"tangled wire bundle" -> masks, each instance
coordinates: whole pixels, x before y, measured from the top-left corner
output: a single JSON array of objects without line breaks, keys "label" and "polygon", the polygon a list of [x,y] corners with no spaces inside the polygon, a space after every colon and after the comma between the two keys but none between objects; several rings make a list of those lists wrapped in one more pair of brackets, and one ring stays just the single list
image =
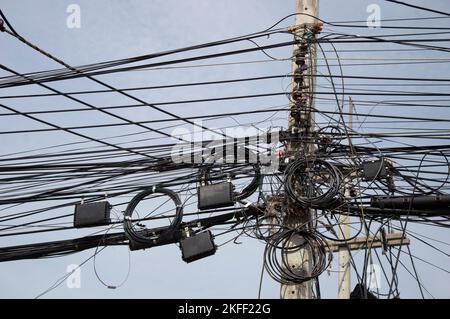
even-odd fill
[{"label": "tangled wire bundle", "polygon": [[287,166],[285,173],[286,177],[285,182],[286,192],[292,199],[303,207],[316,208],[325,208],[329,207],[336,202],[340,193],[341,182],[342,180],[340,171],[333,165],[324,160],[316,159],[312,160],[298,159]]},{"label": "tangled wire bundle", "polygon": [[[271,241],[267,243],[264,253],[264,266],[269,275],[276,281],[282,284],[298,284],[312,279],[318,277],[321,273],[327,269],[331,260],[327,259],[326,251],[327,243],[319,234],[297,229],[289,229],[278,233],[272,237]],[[313,259],[310,273],[306,273],[301,267],[292,267],[288,262],[288,254],[300,252],[302,248],[312,252]]]}]

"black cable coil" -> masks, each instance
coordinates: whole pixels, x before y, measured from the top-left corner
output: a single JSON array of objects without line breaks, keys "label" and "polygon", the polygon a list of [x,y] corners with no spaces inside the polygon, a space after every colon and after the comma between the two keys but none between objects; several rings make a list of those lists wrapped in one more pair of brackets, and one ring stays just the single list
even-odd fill
[{"label": "black cable coil", "polygon": [[[137,194],[130,202],[125,210],[124,223],[124,230],[126,235],[130,241],[130,244],[138,244],[142,245],[155,244],[164,240],[172,238],[174,233],[179,227],[182,221],[183,209],[182,203],[178,195],[174,192],[168,189],[164,188],[153,187]],[[136,231],[133,226],[131,218],[136,207],[142,200],[152,194],[161,194],[169,196],[176,206],[175,218],[173,219],[168,227],[157,234],[147,230]]]},{"label": "black cable coil", "polygon": [[[272,279],[282,284],[298,284],[316,278],[327,269],[331,261],[326,255],[328,245],[325,240],[319,234],[298,229],[290,229],[277,233],[267,244],[264,253],[264,267]],[[288,263],[288,253],[299,253],[301,249],[310,250],[314,257],[311,261],[311,267],[308,274],[299,264],[296,268]],[[298,242],[298,244],[290,245],[288,244]]]},{"label": "black cable coil", "polygon": [[285,186],[288,196],[303,207],[316,208],[325,208],[329,207],[337,201],[340,194],[340,190],[342,178],[339,170],[333,165],[324,160],[316,159],[307,160],[305,159],[299,159],[290,163],[285,170]]}]

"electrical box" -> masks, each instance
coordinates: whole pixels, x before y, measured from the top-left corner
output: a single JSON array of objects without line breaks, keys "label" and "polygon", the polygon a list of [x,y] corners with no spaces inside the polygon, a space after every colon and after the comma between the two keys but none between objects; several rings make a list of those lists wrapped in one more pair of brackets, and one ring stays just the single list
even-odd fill
[{"label": "electrical box", "polygon": [[214,255],[216,251],[216,247],[213,240],[213,234],[209,231],[205,231],[196,234],[190,237],[183,238],[180,242],[180,245],[182,253],[182,259],[187,263],[212,255]]},{"label": "electrical box", "polygon": [[222,183],[213,184],[201,186],[198,189],[198,209],[202,210],[219,208],[221,207],[234,206],[233,185],[231,182],[224,182]]},{"label": "electrical box", "polygon": [[366,181],[371,181],[375,179],[384,178],[388,177],[388,172],[386,162],[382,159],[379,160],[363,162],[362,166],[363,170],[363,179]]},{"label": "electrical box", "polygon": [[91,227],[95,226],[108,225],[110,222],[110,211],[111,205],[106,201],[102,202],[88,203],[79,204],[75,205],[74,222],[74,227],[77,228]]}]

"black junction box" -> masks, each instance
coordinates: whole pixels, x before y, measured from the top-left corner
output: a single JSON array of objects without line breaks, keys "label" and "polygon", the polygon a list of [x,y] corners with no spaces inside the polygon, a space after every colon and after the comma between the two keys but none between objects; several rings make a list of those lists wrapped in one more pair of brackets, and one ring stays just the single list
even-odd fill
[{"label": "black junction box", "polygon": [[77,228],[90,227],[95,226],[108,225],[110,222],[110,211],[111,205],[106,201],[102,202],[88,203],[79,204],[75,205],[74,222],[74,227]]},{"label": "black junction box", "polygon": [[363,170],[363,177],[365,181],[371,181],[375,179],[385,178],[388,176],[388,172],[386,162],[382,159],[379,160],[363,162],[362,166]]},{"label": "black junction box", "polygon": [[205,231],[194,235],[190,237],[183,238],[180,242],[180,246],[182,253],[182,259],[187,263],[212,255],[214,255],[216,251],[216,247],[214,243],[212,233],[209,231]]},{"label": "black junction box", "polygon": [[198,187],[198,209],[202,210],[219,208],[221,207],[234,206],[233,185],[231,182],[222,182],[224,183],[211,184]]}]

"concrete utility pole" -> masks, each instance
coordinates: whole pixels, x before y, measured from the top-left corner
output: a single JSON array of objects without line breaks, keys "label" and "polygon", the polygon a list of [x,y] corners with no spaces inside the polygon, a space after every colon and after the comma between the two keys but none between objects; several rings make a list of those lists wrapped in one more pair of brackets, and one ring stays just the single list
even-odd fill
[{"label": "concrete utility pole", "polygon": [[[294,76],[292,83],[293,93],[306,98],[304,106],[299,108],[295,99],[291,104],[291,111],[288,121],[288,132],[304,137],[300,139],[290,139],[287,145],[286,157],[290,161],[294,160],[297,152],[301,150],[306,157],[312,157],[315,152],[314,144],[307,141],[314,130],[314,117],[310,110],[314,109],[315,80],[317,64],[317,47],[313,39],[307,42],[309,56],[304,59],[306,63],[302,78],[302,84],[297,86]],[[380,236],[363,236],[347,241],[328,241],[329,252],[339,252],[339,298],[347,300],[350,296],[350,256],[351,251],[363,249],[384,248],[394,246],[409,245],[409,239],[399,233],[390,233],[384,238]],[[292,236],[282,252],[286,265],[290,270],[303,276],[310,276],[312,267],[313,251],[307,248],[292,249],[292,247],[301,247],[305,240],[300,236]],[[319,14],[319,0],[296,0],[296,11],[295,24],[290,30],[296,35],[301,36],[305,31],[305,26],[312,26],[319,22],[316,18]],[[283,224],[289,228],[301,228],[309,230],[311,226],[312,210],[303,209],[295,203],[288,203],[286,209],[288,213],[284,219]],[[312,280],[297,284],[281,284],[281,299],[312,299]],[[350,228],[348,215],[341,214],[340,221],[339,239],[350,238]],[[299,67],[296,62],[297,53],[301,51],[301,45],[294,45],[292,69],[293,75]],[[345,194],[346,199],[351,197],[350,187],[351,177],[344,182],[348,185]],[[353,102],[350,98],[350,130],[352,124]]]},{"label": "concrete utility pole", "polygon": [[[296,0],[296,13],[300,13],[295,16],[295,25],[296,29],[299,34],[304,31],[303,26],[310,25],[318,21],[311,16],[317,17],[319,12],[319,0]],[[288,265],[292,270],[296,270],[303,275],[310,275],[312,264],[312,251],[308,249],[290,249],[283,252]],[[288,121],[288,126],[289,132],[294,133],[302,132],[307,135],[311,132],[313,120],[311,112],[297,109],[296,103],[292,102],[291,106],[291,110],[295,112],[300,112],[300,126],[296,121],[291,112]],[[281,299],[310,299],[312,296],[312,288],[311,281],[307,281],[300,284],[285,284],[281,285]],[[314,93],[315,89],[316,59],[316,44],[310,43],[309,52],[310,56],[307,60],[307,76],[303,80],[303,85],[305,93],[310,92]],[[296,204],[289,204],[294,207],[288,207],[288,210],[294,210],[301,213],[287,216],[284,221],[285,225],[292,228],[299,227],[308,227],[311,219],[311,212],[307,210],[300,211]],[[287,157],[290,158],[299,149],[303,149],[307,154],[311,154],[315,151],[312,143],[307,143],[290,141],[287,147]],[[294,236],[286,246],[287,248],[299,246],[304,240],[301,236]],[[310,96],[305,109],[308,110],[314,108],[312,95]],[[294,57],[300,49],[300,45],[294,45],[293,52]],[[298,67],[294,59],[292,66],[292,70],[293,74]],[[296,84],[293,80],[292,85],[294,91],[296,88]]]},{"label": "concrete utility pole", "polygon": [[[364,249],[385,248],[394,246],[409,245],[411,241],[401,233],[388,233],[384,239],[380,236],[371,236],[359,237],[349,240],[350,236],[350,219],[348,214],[340,214],[339,221],[338,238],[342,241],[328,241],[329,249],[332,252],[337,252],[339,257],[338,282],[338,299],[350,299],[351,290],[350,253],[353,251]],[[352,98],[349,96],[349,117],[348,126],[351,132],[353,129],[353,120],[354,104]],[[351,180],[352,176],[351,176],[345,180],[345,198],[350,201],[351,198]],[[341,240],[348,240],[345,242]]]},{"label": "concrete utility pole", "polygon": [[[338,255],[339,255],[339,261],[338,284],[338,295],[339,299],[349,299],[350,297],[351,282],[350,265],[350,253],[347,247],[340,247]],[[338,234],[340,240],[345,240],[350,238],[350,227],[349,223],[350,219],[348,214],[341,214],[339,220],[339,227]],[[351,97],[349,97],[349,120],[348,125],[351,131],[353,128],[353,111],[354,107],[353,102]],[[345,199],[350,198],[351,193],[350,184],[351,186],[350,180],[345,180]]]}]

